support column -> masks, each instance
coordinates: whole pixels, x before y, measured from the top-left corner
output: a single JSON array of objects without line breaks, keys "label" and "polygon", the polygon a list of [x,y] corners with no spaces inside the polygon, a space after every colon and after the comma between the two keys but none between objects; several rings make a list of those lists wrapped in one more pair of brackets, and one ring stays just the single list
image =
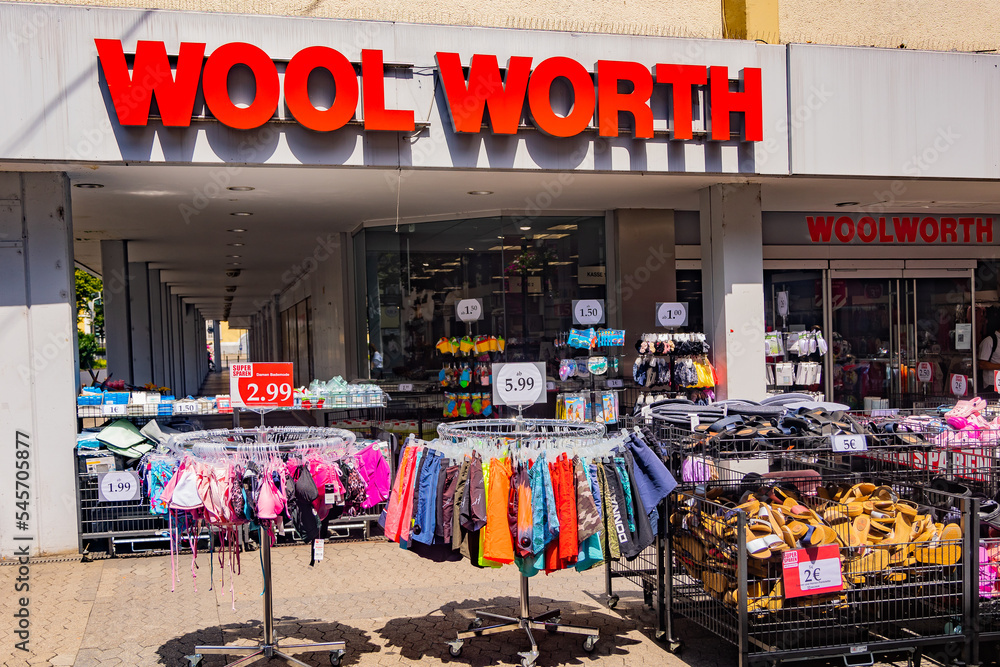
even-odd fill
[{"label": "support column", "polygon": [[77,552],[79,546],[75,490],[76,395],[79,383],[76,331],[71,210],[68,179],[64,173],[28,173],[0,172],[0,350],[0,460],[6,462],[0,469],[0,507],[8,510],[0,514],[0,556],[53,554]]},{"label": "support column", "polygon": [[166,384],[165,365],[165,333],[162,318],[162,289],[160,281],[160,271],[156,269],[148,269],[148,284],[152,365],[152,376],[151,381],[161,386],[171,386]]},{"label": "support column", "polygon": [[220,330],[221,322],[218,320],[213,320],[213,357],[217,371],[221,372],[222,368],[221,347],[221,334]]},{"label": "support column", "polygon": [[169,310],[173,374],[173,383],[171,387],[179,398],[185,396],[184,353],[184,340],[181,313],[180,298],[170,293],[169,300]]},{"label": "support column", "polygon": [[104,314],[105,318],[106,352],[108,376],[131,383],[133,379],[132,339],[130,305],[130,283],[127,242],[122,240],[103,240],[101,245]]},{"label": "support column", "polygon": [[718,398],[743,398],[757,400],[765,396],[763,271],[760,186],[756,184],[720,184],[702,190],[700,205],[704,320],[720,382],[716,392]]},{"label": "support column", "polygon": [[149,273],[148,264],[144,262],[130,262],[128,266],[129,284],[129,301],[132,359],[132,382],[141,386],[152,380],[153,374],[151,320],[149,302]]},{"label": "support column", "polygon": [[[676,298],[676,268],[674,215],[672,210],[636,210],[615,210],[615,219],[618,236],[618,271],[620,283],[622,328],[633,338],[641,333],[654,331],[656,302],[674,302]],[[623,368],[630,369],[636,357],[635,349],[627,345]]]},{"label": "support column", "polygon": [[198,378],[196,320],[193,305],[184,303],[181,299],[180,305],[182,316],[182,325],[184,329],[184,383],[186,395],[195,395],[200,388],[200,379]]}]

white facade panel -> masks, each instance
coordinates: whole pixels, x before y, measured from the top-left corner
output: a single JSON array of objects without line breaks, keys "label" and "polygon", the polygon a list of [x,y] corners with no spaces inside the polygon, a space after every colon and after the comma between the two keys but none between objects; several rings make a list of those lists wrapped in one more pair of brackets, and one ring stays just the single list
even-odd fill
[{"label": "white facade panel", "polygon": [[[109,9],[0,3],[0,25],[25,25],[40,11],[42,27],[34,37],[0,41],[0,83],[13,103],[0,110],[0,160],[11,161],[213,164],[223,162],[244,164],[678,172],[787,174],[785,47],[747,42],[644,37],[333,20]],[[753,148],[740,142],[668,141],[666,137],[599,139],[594,131],[569,139],[555,139],[529,129],[515,136],[455,135],[437,82],[435,52],[457,51],[466,65],[475,53],[496,55],[502,67],[510,56],[531,56],[535,65],[550,56],[568,56],[593,72],[599,59],[636,61],[650,67],[659,63],[727,66],[733,80],[745,66],[762,68],[764,140]],[[105,84],[101,80],[94,38],[122,39],[126,53],[134,52],[136,40],[164,41],[168,54],[177,54],[180,42],[205,42],[207,55],[226,42],[246,42],[262,48],[273,60],[286,61],[304,47],[322,45],[337,49],[353,62],[360,62],[362,49],[382,49],[384,62],[413,64],[412,70],[388,69],[386,76],[386,106],[413,110],[416,122],[430,125],[412,138],[396,133],[364,132],[352,125],[330,133],[316,133],[294,123],[272,123],[253,131],[232,130],[212,121],[194,122],[191,128],[125,127],[118,125]],[[653,97],[655,127],[666,130],[668,109],[665,87],[658,86]],[[199,92],[194,114],[203,113],[204,103]],[[234,96],[247,87],[232,83]]]},{"label": "white facade panel", "polygon": [[916,178],[999,178],[1000,168],[1000,59],[997,55],[927,52],[804,45],[789,45],[789,118],[792,136],[792,172],[801,175],[835,175]]}]

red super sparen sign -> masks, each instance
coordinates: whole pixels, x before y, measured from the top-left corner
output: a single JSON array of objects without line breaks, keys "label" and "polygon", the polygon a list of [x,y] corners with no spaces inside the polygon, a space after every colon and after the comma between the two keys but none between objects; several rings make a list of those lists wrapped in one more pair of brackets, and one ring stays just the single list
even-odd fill
[{"label": "red super sparen sign", "polygon": [[230,390],[232,407],[259,408],[288,407],[293,406],[293,364],[289,362],[262,362],[260,363],[237,363],[230,366]]}]

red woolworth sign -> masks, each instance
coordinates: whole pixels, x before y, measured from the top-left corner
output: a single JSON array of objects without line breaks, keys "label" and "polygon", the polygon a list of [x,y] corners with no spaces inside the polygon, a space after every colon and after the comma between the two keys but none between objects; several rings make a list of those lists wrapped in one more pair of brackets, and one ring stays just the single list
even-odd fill
[{"label": "red woolworth sign", "polygon": [[863,216],[856,220],[851,216],[806,216],[810,241],[814,243],[911,244],[915,243],[948,244],[993,243],[993,217],[942,217],[938,216],[880,217]]},{"label": "red woolworth sign", "polygon": [[[174,68],[162,41],[138,41],[130,71],[121,40],[95,39],[99,60],[120,125],[147,126],[154,97],[164,126],[189,127],[199,84],[208,110],[221,124],[238,129],[256,129],[274,118],[284,93],[284,101],[295,120],[310,129],[323,132],[338,130],[354,119],[360,108],[365,130],[413,132],[415,126],[413,110],[386,108],[383,51],[363,49],[359,68],[336,49],[322,46],[305,47],[287,62],[282,83],[276,63],[258,46],[237,42],[221,45],[205,58],[205,43],[181,43]],[[472,55],[467,76],[458,53],[439,52],[435,56],[454,131],[461,133],[483,133],[484,117],[491,134],[516,135],[526,103],[532,123],[540,130],[555,137],[573,137],[587,130],[596,116],[599,136],[619,137],[619,112],[628,112],[632,117],[635,138],[653,138],[653,111],[649,103],[655,85],[669,85],[672,93],[672,139],[692,140],[692,107],[697,87],[708,88],[710,140],[731,140],[731,113],[743,114],[743,141],[755,142],[763,139],[761,69],[743,68],[740,90],[731,91],[728,67],[673,64],[657,64],[651,69],[637,62],[599,60],[593,74],[577,61],[564,57],[551,57],[534,64],[532,57],[512,56],[502,76],[496,55]],[[255,99],[248,107],[238,106],[230,98],[227,82],[230,69],[242,64],[252,71],[256,85]],[[314,107],[307,88],[310,75],[315,69],[325,69],[335,81],[335,96],[328,110]],[[567,80],[573,91],[573,107],[565,117],[551,108],[550,91],[557,78]]]}]

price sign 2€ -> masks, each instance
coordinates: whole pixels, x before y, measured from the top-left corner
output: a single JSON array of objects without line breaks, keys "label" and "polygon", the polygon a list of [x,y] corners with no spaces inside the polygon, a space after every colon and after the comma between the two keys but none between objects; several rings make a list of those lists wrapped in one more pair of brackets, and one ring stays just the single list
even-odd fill
[{"label": "price sign 2\u20ac", "polygon": [[789,550],[783,553],[783,571],[784,595],[786,599],[839,591],[843,589],[843,580],[839,549],[838,545],[825,545],[819,547]]},{"label": "price sign 2\u20ac", "polygon": [[545,365],[539,361],[532,363],[501,363],[493,364],[492,370],[494,379],[493,388],[493,403],[497,405],[525,406],[545,402]]},{"label": "price sign 2\u20ac", "polygon": [[463,299],[457,302],[456,307],[456,315],[457,319],[463,322],[469,322],[483,320],[483,308],[482,299],[476,298],[474,299]]},{"label": "price sign 2\u20ac", "polygon": [[572,300],[572,320],[574,325],[583,326],[590,326],[598,324],[603,324],[605,321],[605,308],[603,299]]},{"label": "price sign 2\u20ac", "polygon": [[259,408],[292,407],[294,403],[293,396],[293,364],[289,362],[267,362],[265,363],[240,363],[232,365],[230,371],[230,390],[232,407]]}]

